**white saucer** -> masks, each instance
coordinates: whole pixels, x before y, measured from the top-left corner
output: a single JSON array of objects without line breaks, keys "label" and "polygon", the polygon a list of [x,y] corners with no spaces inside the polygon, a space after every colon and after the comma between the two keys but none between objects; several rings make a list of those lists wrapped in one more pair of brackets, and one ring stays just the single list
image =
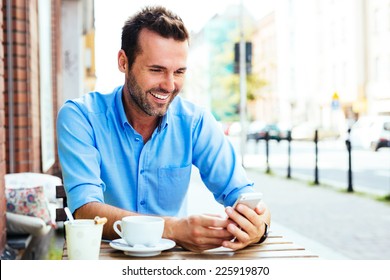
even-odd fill
[{"label": "white saucer", "polygon": [[149,247],[142,245],[135,245],[134,247],[127,244],[125,240],[121,239],[116,239],[110,242],[110,246],[115,249],[123,251],[125,255],[140,257],[146,257],[159,255],[163,250],[167,250],[172,248],[176,245],[175,242],[169,239],[161,239],[159,243],[155,246],[151,247]]}]

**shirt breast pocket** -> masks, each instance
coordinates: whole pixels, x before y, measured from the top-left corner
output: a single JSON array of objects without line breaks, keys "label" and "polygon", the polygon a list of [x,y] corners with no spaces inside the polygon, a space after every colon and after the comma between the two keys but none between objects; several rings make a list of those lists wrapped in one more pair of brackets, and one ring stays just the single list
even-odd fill
[{"label": "shirt breast pocket", "polygon": [[165,210],[164,212],[173,214],[178,212],[180,209],[188,189],[191,173],[191,165],[183,167],[165,168],[160,168],[158,171],[158,180],[159,178],[158,187],[158,196],[160,207]]}]

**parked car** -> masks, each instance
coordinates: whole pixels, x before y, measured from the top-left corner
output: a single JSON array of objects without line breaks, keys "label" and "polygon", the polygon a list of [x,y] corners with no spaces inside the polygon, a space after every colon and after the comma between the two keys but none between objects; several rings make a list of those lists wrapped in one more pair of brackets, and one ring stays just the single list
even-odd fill
[{"label": "parked car", "polygon": [[266,124],[260,121],[254,121],[249,124],[247,132],[247,140],[256,140],[258,132],[262,130],[265,126]]},{"label": "parked car", "polygon": [[266,135],[267,132],[268,134],[269,139],[271,139],[279,141],[281,140],[281,131],[279,127],[275,124],[265,124],[261,122],[255,122],[257,121],[250,123],[248,130],[247,136],[247,140],[255,140],[256,142],[260,140],[265,139]]},{"label": "parked car", "polygon": [[289,123],[285,123],[281,122],[282,123],[278,123],[278,125],[277,125],[279,129],[279,135],[281,140],[287,140],[289,136],[289,132],[291,138],[291,125]]},{"label": "parked car", "polygon": [[291,135],[293,140],[306,140],[310,141],[314,140],[315,135],[315,131],[317,128],[317,127],[314,123],[308,122],[303,122],[293,127],[292,130]]},{"label": "parked car", "polygon": [[317,135],[319,142],[320,140],[329,139],[336,139],[341,136],[340,135],[340,131],[336,128],[328,127],[322,127],[312,122],[303,122],[293,127],[291,132],[292,140],[314,141],[315,135],[315,131],[317,131]]},{"label": "parked car", "polygon": [[225,135],[232,136],[239,136],[241,133],[241,123],[239,122],[233,122],[229,124],[224,128],[224,131]]},{"label": "parked car", "polygon": [[374,117],[362,117],[352,126],[350,134],[350,138],[352,147],[356,147],[366,149],[370,149],[377,151],[381,148],[390,147],[390,116],[376,116]]}]

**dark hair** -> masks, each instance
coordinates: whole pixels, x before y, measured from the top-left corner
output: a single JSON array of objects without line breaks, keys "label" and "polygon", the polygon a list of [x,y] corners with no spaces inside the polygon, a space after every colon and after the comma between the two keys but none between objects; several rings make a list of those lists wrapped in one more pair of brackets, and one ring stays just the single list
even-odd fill
[{"label": "dark hair", "polygon": [[122,38],[121,48],[125,53],[128,59],[129,67],[130,70],[137,54],[141,51],[138,40],[140,31],[145,28],[156,33],[165,38],[172,38],[179,41],[189,40],[189,34],[181,18],[172,12],[161,6],[154,7],[146,7],[126,21],[122,29]]}]

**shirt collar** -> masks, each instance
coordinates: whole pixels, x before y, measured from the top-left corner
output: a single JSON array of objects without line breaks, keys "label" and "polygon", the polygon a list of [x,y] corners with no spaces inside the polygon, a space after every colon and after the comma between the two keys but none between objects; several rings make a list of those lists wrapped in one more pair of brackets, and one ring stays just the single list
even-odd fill
[{"label": "shirt collar", "polygon": [[121,123],[123,128],[124,128],[126,123],[129,124],[127,118],[124,108],[122,100],[123,88],[123,86],[121,86],[116,89],[116,107],[119,115],[119,119]]},{"label": "shirt collar", "polygon": [[158,132],[160,132],[165,129],[168,125],[168,116],[166,116],[170,113],[170,109],[168,109],[167,113],[160,119],[160,123],[158,127]]},{"label": "shirt collar", "polygon": [[[116,95],[116,106],[118,110],[120,122],[121,122],[123,128],[124,128],[126,124],[130,125],[127,118],[124,108],[122,100],[123,90],[123,86],[121,86],[116,89],[117,90]],[[159,133],[160,132],[167,127],[168,123],[168,116],[170,113],[170,107],[167,112],[160,120],[160,122],[157,128]]]}]

